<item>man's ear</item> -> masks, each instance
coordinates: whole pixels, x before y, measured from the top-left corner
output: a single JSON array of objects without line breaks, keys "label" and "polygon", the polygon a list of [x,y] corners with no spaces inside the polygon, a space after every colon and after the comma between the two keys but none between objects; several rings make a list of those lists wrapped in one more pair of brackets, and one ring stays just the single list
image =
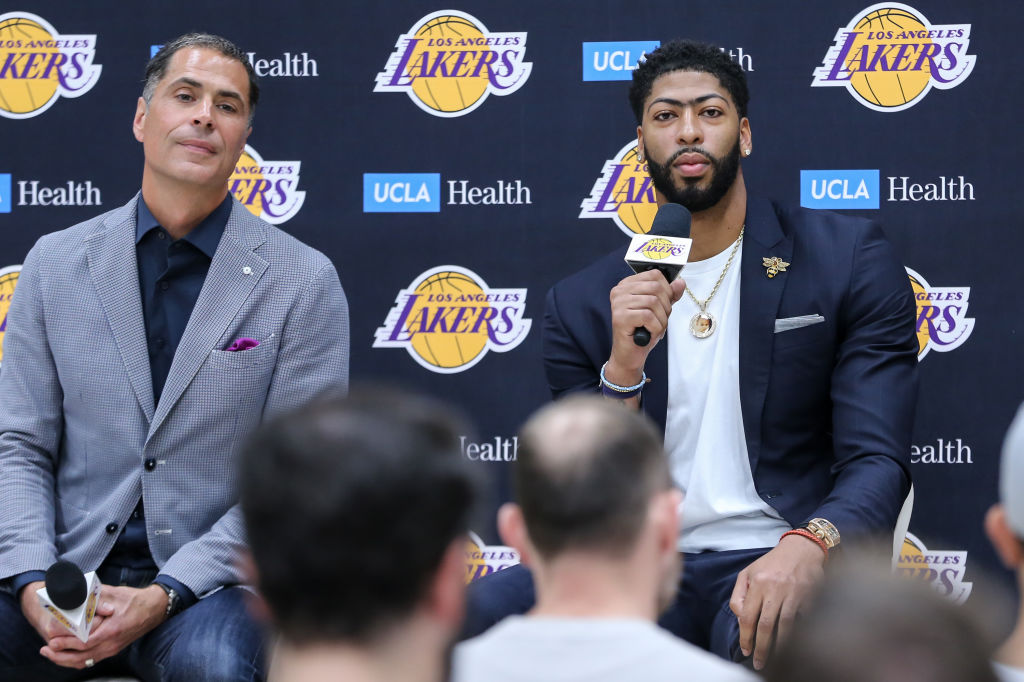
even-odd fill
[{"label": "man's ear", "polygon": [[1024,566],[1024,544],[1015,534],[1008,524],[1004,507],[1000,503],[991,507],[986,515],[984,524],[986,532],[997,553],[1008,568],[1015,570]]},{"label": "man's ear", "polygon": [[655,498],[653,511],[655,524],[657,531],[658,550],[673,553],[678,552],[677,545],[680,522],[679,511],[683,497],[682,492],[676,488],[660,494]]},{"label": "man's ear", "polygon": [[503,542],[514,549],[519,553],[521,562],[528,567],[533,563],[533,550],[521,508],[517,504],[510,502],[502,505],[498,512],[498,531]]},{"label": "man's ear", "polygon": [[145,118],[148,113],[148,107],[144,98],[140,96],[137,102],[137,107],[133,121],[133,133],[136,139],[140,142],[144,141],[143,127],[145,122]]},{"label": "man's ear", "polygon": [[[244,549],[240,554],[237,560],[240,574],[246,584],[259,587],[259,572],[257,566],[250,550]],[[273,615],[267,603],[261,593],[257,590],[247,601],[247,609],[257,622],[266,623],[273,623]]]},{"label": "man's ear", "polygon": [[456,631],[461,625],[464,616],[467,567],[465,550],[467,537],[461,536],[451,542],[445,552],[429,587],[425,600],[425,606],[434,619],[452,632]]}]

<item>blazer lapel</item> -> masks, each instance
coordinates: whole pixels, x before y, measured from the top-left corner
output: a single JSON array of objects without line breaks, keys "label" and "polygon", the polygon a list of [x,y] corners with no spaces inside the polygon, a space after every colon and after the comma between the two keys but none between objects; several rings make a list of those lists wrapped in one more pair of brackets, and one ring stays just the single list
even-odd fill
[{"label": "blazer lapel", "polygon": [[760,449],[762,417],[770,375],[774,338],[774,324],[779,308],[783,291],[788,280],[784,274],[769,278],[761,258],[777,256],[789,263],[793,248],[792,239],[784,234],[771,204],[766,201],[748,200],[745,239],[741,268],[739,371],[741,408],[751,470],[755,472]]},{"label": "blazer lapel", "polygon": [[179,400],[212,350],[219,350],[217,345],[267,268],[269,264],[253,251],[266,240],[265,227],[235,199],[230,217],[211,263],[207,276],[178,346],[149,431],[150,439]]},{"label": "blazer lapel", "polygon": [[154,401],[149,357],[146,339],[135,247],[136,209],[138,198],[138,194],[129,204],[113,212],[104,222],[104,229],[86,238],[89,272],[127,372],[131,386],[147,419],[152,421],[154,410]]}]

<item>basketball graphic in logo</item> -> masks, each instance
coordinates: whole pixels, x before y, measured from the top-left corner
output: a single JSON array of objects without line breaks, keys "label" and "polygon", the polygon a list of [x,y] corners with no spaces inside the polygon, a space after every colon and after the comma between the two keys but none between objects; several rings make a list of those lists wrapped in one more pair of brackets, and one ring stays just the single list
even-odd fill
[{"label": "basketball graphic in logo", "polygon": [[465,115],[480,106],[489,94],[504,96],[517,91],[528,80],[533,64],[524,61],[527,36],[525,32],[491,32],[474,16],[455,10],[441,10],[425,16],[405,34],[399,37],[384,69],[376,78],[375,92],[405,92],[419,108],[438,117],[453,117]]},{"label": "basketball graphic in logo", "polygon": [[377,329],[373,348],[405,348],[421,366],[438,373],[454,373],[469,369],[482,359],[488,350],[506,352],[518,346],[525,339],[532,321],[524,318],[527,289],[498,289],[489,287],[476,273],[458,266],[446,265],[433,268],[419,275],[409,287],[400,291],[382,327]]}]

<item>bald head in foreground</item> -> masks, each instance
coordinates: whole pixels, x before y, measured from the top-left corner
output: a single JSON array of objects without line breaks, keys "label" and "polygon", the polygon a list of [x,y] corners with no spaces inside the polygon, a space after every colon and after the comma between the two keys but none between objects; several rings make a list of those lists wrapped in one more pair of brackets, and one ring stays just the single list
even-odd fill
[{"label": "bald head in foreground", "polygon": [[618,404],[591,397],[574,397],[551,405],[538,412],[523,426],[514,476],[515,500],[499,511],[499,530],[505,542],[519,551],[524,563],[533,570],[537,595],[536,606],[524,616],[511,616],[484,634],[457,646],[454,669],[456,682],[550,679],[587,681],[641,679],[649,681],[677,679],[746,680],[749,673],[659,629],[653,622],[674,596],[681,563],[676,549],[681,493],[673,487],[660,435],[647,418]]}]

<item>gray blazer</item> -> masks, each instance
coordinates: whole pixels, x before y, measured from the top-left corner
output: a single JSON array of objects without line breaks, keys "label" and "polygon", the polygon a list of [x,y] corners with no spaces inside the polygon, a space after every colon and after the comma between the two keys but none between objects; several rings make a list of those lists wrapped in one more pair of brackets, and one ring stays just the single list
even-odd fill
[{"label": "gray blazer", "polygon": [[[249,430],[262,420],[326,391],[345,392],[348,384],[349,330],[347,301],[332,263],[323,255],[256,217],[235,201],[207,277],[176,352],[159,404],[154,403],[135,252],[137,194],[127,205],[39,240],[26,258],[9,311],[0,378],[0,580],[28,570],[44,570],[58,558],[70,559],[85,570],[95,569],[107,555],[141,495],[144,500],[149,547],[160,570],[202,596],[222,586],[241,582],[236,559],[245,537],[234,481],[235,453]],[[223,351],[241,336],[257,339],[260,345],[242,352]],[[151,472],[143,464],[155,460]]]}]

